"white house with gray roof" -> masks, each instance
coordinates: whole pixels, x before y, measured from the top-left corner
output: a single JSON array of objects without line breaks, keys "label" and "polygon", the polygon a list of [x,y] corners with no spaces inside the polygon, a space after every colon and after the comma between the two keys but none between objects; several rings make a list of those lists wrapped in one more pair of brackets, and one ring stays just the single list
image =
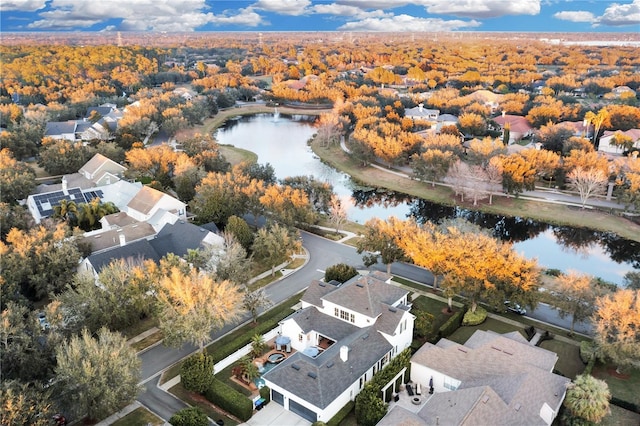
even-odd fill
[{"label": "white house with gray roof", "polygon": [[477,330],[463,346],[447,339],[442,339],[436,344],[425,343],[413,356],[411,362],[411,381],[428,390],[431,383],[434,389],[433,395],[426,395],[427,401],[413,412],[399,404],[392,406],[388,414],[379,422],[377,426],[396,426],[401,418],[407,421],[401,424],[430,425],[534,425],[547,426],[552,424],[565,397],[566,387],[571,380],[552,372],[558,358],[556,353],[530,344],[519,332],[500,334],[490,331]]},{"label": "white house with gray roof", "polygon": [[408,292],[390,284],[390,276],[379,271],[366,276],[357,276],[342,285],[313,281],[301,299],[302,308],[281,322],[279,333],[289,338],[291,347],[296,351],[262,377],[265,383],[271,390],[271,400],[310,421],[328,421],[345,405],[354,399],[366,383],[392,359],[411,344],[415,317],[409,311]]}]

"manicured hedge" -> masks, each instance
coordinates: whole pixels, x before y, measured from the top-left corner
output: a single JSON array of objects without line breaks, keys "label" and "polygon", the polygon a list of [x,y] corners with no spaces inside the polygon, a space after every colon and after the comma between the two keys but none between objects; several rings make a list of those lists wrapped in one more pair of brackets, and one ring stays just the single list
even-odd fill
[{"label": "manicured hedge", "polygon": [[475,312],[470,311],[470,310],[465,313],[462,321],[462,325],[469,326],[475,326],[481,324],[486,320],[487,316],[487,311],[482,306],[478,306]]},{"label": "manicured hedge", "polygon": [[239,418],[240,420],[245,421],[249,420],[252,416],[253,412],[253,402],[244,395],[217,379],[216,378],[204,394],[207,400],[224,410]]},{"label": "manicured hedge", "polygon": [[355,401],[349,401],[342,409],[327,422],[327,426],[339,426],[342,421],[351,413],[355,406]]},{"label": "manicured hedge", "polygon": [[460,326],[465,313],[465,308],[462,308],[454,313],[438,330],[438,338],[447,338],[457,330]]},{"label": "manicured hedge", "polygon": [[612,396],[610,402],[612,404],[625,409],[631,411],[638,413],[640,413],[640,406],[636,404],[620,399],[614,396]]},{"label": "manicured hedge", "polygon": [[266,386],[261,387],[259,390],[260,397],[264,399],[265,400],[265,404],[270,401],[270,388]]}]

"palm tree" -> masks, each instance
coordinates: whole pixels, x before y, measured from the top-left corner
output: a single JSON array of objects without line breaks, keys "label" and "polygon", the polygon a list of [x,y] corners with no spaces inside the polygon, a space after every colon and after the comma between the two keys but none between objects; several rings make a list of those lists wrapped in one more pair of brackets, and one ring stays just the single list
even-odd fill
[{"label": "palm tree", "polygon": [[588,374],[583,374],[578,376],[574,379],[573,383],[569,384],[565,399],[564,404],[571,416],[577,418],[585,420],[589,422],[598,423],[610,412],[609,403],[611,396],[607,383]]},{"label": "palm tree", "polygon": [[262,335],[258,334],[256,334],[252,337],[251,344],[251,355],[254,357],[258,357],[262,355],[267,346]]},{"label": "palm tree", "polygon": [[96,225],[101,218],[109,214],[115,213],[119,211],[117,207],[112,202],[102,203],[99,198],[94,198],[88,203],[84,203],[80,205],[79,219],[79,223],[82,229],[87,230],[97,229]]},{"label": "palm tree", "polygon": [[54,206],[54,217],[62,219],[72,225],[77,221],[78,217],[78,210],[77,206],[75,202],[71,200],[63,199],[58,205]]}]

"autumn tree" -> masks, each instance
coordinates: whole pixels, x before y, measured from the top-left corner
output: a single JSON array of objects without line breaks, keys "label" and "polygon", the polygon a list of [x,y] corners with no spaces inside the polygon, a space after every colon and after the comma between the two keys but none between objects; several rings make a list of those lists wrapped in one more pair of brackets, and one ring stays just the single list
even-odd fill
[{"label": "autumn tree", "polygon": [[338,196],[332,195],[330,203],[329,216],[329,220],[334,226],[337,234],[339,233],[343,224],[347,222],[348,218],[347,214],[347,210]]},{"label": "autumn tree", "polygon": [[537,176],[544,179],[548,180],[550,186],[553,177],[560,166],[560,156],[553,151],[545,149],[536,150],[538,149],[529,148],[524,150],[519,153],[526,161],[534,166]]},{"label": "autumn tree", "polygon": [[491,158],[501,154],[505,154],[506,152],[504,146],[500,140],[488,137],[481,139],[474,139],[469,142],[469,147],[467,150],[467,154],[469,162],[483,166],[486,166]]},{"label": "autumn tree", "polygon": [[244,214],[247,209],[247,198],[246,193],[249,189],[258,191],[256,195],[261,195],[261,184],[255,180],[251,180],[244,174],[237,172],[217,173],[209,172],[202,180],[196,188],[196,193],[191,203],[191,209],[200,222],[204,223],[212,221],[221,226],[224,226],[230,216],[235,215]]},{"label": "autumn tree", "polygon": [[387,273],[391,274],[391,267],[392,263],[402,260],[405,256],[404,252],[396,243],[396,237],[392,223],[387,222],[377,218],[372,218],[365,223],[365,230],[363,236],[357,242],[357,251],[360,255],[365,251],[369,253],[365,257],[365,262],[368,266],[377,262],[378,256],[386,267]]},{"label": "autumn tree", "polygon": [[292,226],[296,224],[310,224],[314,223],[316,219],[316,215],[312,208],[307,195],[303,190],[294,188],[287,185],[275,185],[268,186],[265,190],[263,195],[259,198],[260,202],[268,212],[272,214],[274,219],[288,226]]},{"label": "autumn tree", "polygon": [[580,374],[567,387],[566,395],[563,404],[568,411],[570,419],[567,424],[576,424],[574,419],[578,419],[594,424],[598,424],[606,416],[610,413],[609,402],[611,398],[611,394],[606,382],[595,378],[588,374]]},{"label": "autumn tree", "polygon": [[66,316],[65,322],[70,330],[77,332],[82,328],[86,328],[93,333],[102,327],[107,327],[111,330],[121,330],[153,314],[153,308],[151,292],[153,288],[155,267],[151,261],[142,261],[115,259],[99,271],[97,282],[92,274],[77,274],[73,282],[59,298]]},{"label": "autumn tree", "polygon": [[567,176],[568,186],[579,193],[583,209],[585,208],[585,204],[592,196],[604,194],[607,188],[608,178],[602,170],[593,168],[584,170],[582,167],[578,166],[571,171]]},{"label": "autumn tree", "polygon": [[513,154],[499,157],[501,161],[503,179],[502,184],[505,191],[509,193],[517,195],[525,190],[533,190],[535,186],[535,181],[536,171],[533,165],[528,162],[525,158],[518,154]]},{"label": "autumn tree", "polygon": [[595,330],[595,341],[602,356],[616,364],[619,370],[624,367],[637,367],[640,362],[640,290],[621,289],[607,296],[599,297],[596,301],[596,310],[592,319]]},{"label": "autumn tree", "polygon": [[262,288],[254,291],[250,291],[249,289],[245,289],[242,301],[242,305],[243,309],[251,314],[254,324],[257,324],[257,320],[260,309],[267,308],[273,304]]},{"label": "autumn tree", "polygon": [[558,153],[562,152],[565,141],[574,135],[574,131],[570,126],[562,124],[544,124],[536,133],[536,140],[541,143],[546,150],[552,151]]},{"label": "autumn tree", "polygon": [[92,148],[84,146],[81,142],[74,142],[64,139],[50,139],[44,138],[39,154],[38,164],[52,175],[58,175],[75,173],[93,156],[94,152]]},{"label": "autumn tree", "polygon": [[593,315],[595,307],[594,305],[596,298],[603,294],[603,290],[591,276],[573,271],[569,271],[569,273],[560,275],[556,280],[558,287],[556,298],[557,305],[561,318],[571,314],[571,325],[570,330],[573,334],[575,323],[588,319]]},{"label": "autumn tree", "polygon": [[290,231],[285,227],[276,223],[266,228],[260,228],[256,235],[252,246],[252,250],[255,257],[271,267],[271,275],[275,277],[275,267],[280,264],[286,261],[294,254],[300,251],[301,244],[295,232]]},{"label": "autumn tree", "polygon": [[7,300],[18,300],[25,297],[32,301],[36,301],[53,294],[59,294],[71,281],[80,259],[80,253],[74,241],[66,238],[68,230],[65,224],[59,224],[54,227],[39,226],[26,231],[11,228],[6,237],[6,242],[0,242],[0,266],[3,273],[2,292]]},{"label": "autumn tree", "polygon": [[487,129],[487,125],[484,119],[481,115],[474,113],[463,113],[459,118],[458,127],[463,134],[468,135],[481,136],[485,134]]},{"label": "autumn tree", "polygon": [[604,130],[606,126],[610,124],[610,113],[606,108],[602,108],[596,114],[592,111],[588,111],[585,115],[584,120],[593,126],[593,134],[592,139],[595,150],[598,150],[600,139]]},{"label": "autumn tree", "polygon": [[419,154],[414,154],[412,157],[411,165],[414,175],[417,179],[431,181],[432,187],[435,187],[435,182],[441,180],[447,173],[452,164],[454,163],[457,158],[452,151],[442,151],[438,149],[429,149]]},{"label": "autumn tree", "polygon": [[329,182],[319,180],[312,176],[289,176],[279,181],[282,185],[301,190],[307,195],[310,204],[316,212],[328,214],[330,211],[332,197],[334,196],[333,187]]},{"label": "autumn tree", "polygon": [[55,413],[51,399],[51,392],[41,390],[31,384],[23,383],[16,381],[3,379],[0,385],[0,424],[7,425],[51,426],[51,416]]},{"label": "autumn tree", "polygon": [[18,200],[25,199],[28,195],[32,193],[36,186],[35,173],[27,164],[14,159],[12,153],[5,148],[0,151],[0,200],[7,203],[16,204]]},{"label": "autumn tree", "polygon": [[174,346],[180,346],[186,343],[197,345],[202,352],[207,342],[211,340],[211,333],[238,319],[241,313],[240,305],[242,300],[242,293],[239,287],[228,281],[215,282],[208,274],[199,273],[195,270],[186,273],[177,267],[173,267],[158,282],[156,294],[159,303],[160,317],[159,327],[163,332],[167,344]]},{"label": "autumn tree", "polygon": [[61,398],[68,411],[92,419],[100,419],[133,401],[136,397],[139,390],[140,371],[141,363],[136,354],[134,349],[129,346],[125,337],[118,333],[111,332],[105,327],[98,331],[96,339],[86,329],[78,336],[74,336],[68,341],[61,344],[57,349],[56,388],[61,395],[73,395],[73,398]]}]

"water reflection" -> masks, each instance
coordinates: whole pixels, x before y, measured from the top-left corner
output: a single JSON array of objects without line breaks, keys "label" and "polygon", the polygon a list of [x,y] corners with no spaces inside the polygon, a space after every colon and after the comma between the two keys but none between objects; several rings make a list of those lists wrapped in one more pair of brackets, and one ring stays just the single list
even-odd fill
[{"label": "water reflection", "polygon": [[271,163],[279,180],[288,176],[313,176],[318,179],[330,183],[346,207],[351,220],[362,223],[373,217],[386,218],[393,216],[403,219],[413,215],[420,224],[426,221],[438,222],[447,218],[463,218],[486,229],[491,229],[495,237],[514,243],[514,248],[528,257],[537,257],[541,265],[562,270],[573,269],[601,277],[605,280],[620,284],[624,273],[640,266],[640,244],[620,237],[615,234],[565,226],[554,226],[546,223],[524,218],[499,216],[435,203],[391,191],[366,187],[350,179],[348,175],[338,171],[321,162],[313,153],[306,143],[315,132],[313,125],[315,118],[302,115],[291,116],[281,115],[277,122],[268,114],[232,119],[215,135],[219,143],[232,145],[257,153],[259,163]]}]

